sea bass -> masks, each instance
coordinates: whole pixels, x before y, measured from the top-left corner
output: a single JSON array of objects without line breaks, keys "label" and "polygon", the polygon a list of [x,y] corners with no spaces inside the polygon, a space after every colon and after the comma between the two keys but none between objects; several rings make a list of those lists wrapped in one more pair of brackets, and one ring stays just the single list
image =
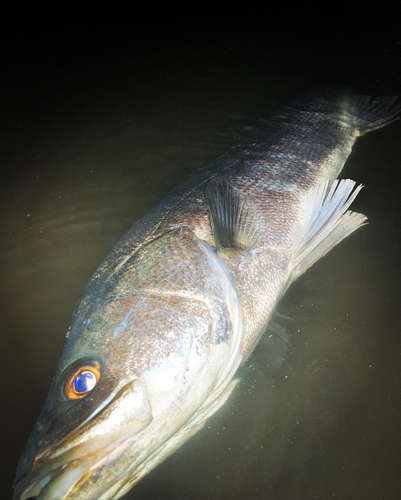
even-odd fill
[{"label": "sea bass", "polygon": [[348,235],[366,222],[365,216],[348,210],[361,188],[353,180],[336,180],[356,139],[365,133],[388,124],[400,116],[401,104],[393,97],[372,98],[329,90],[311,93],[295,100],[280,112],[261,124],[251,136],[174,190],[122,237],[93,275],[75,309],[67,343],[48,397],[19,463],[13,500],[105,500],[121,498],[132,486],[203,427],[208,419],[226,402],[238,382],[234,377],[237,369],[251,353],[266,328],[278,301],[292,282]]}]

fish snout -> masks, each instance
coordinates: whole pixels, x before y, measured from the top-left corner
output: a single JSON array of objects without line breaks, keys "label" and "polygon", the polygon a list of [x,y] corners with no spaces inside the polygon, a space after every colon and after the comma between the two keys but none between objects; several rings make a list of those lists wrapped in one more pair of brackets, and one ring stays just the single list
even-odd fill
[{"label": "fish snout", "polygon": [[[139,433],[149,425],[153,419],[152,411],[147,395],[144,383],[136,377],[121,387],[76,428],[61,440],[50,445],[46,450],[35,457],[27,469],[21,470],[14,484],[14,500],[32,500],[37,498],[43,500],[70,498],[70,494],[77,482],[81,482],[86,475],[88,479],[100,463],[105,464],[114,455],[118,454],[118,449],[129,439]],[[32,446],[36,446],[33,440]]]}]

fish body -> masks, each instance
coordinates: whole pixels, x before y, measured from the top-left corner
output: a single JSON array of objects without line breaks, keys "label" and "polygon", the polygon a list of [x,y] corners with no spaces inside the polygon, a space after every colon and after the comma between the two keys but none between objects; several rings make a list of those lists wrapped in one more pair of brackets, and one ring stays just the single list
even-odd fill
[{"label": "fish body", "polygon": [[147,473],[196,433],[229,397],[237,382],[234,378],[237,369],[251,353],[264,331],[278,301],[290,284],[323,255],[365,222],[365,216],[347,210],[360,189],[353,181],[336,181],[357,137],[396,119],[401,111],[394,98],[371,99],[343,92],[321,91],[295,100],[280,113],[260,125],[251,136],[174,190],[122,237],[91,278],[75,310],[67,343],[48,398],[18,467],[14,500],[118,499]]}]

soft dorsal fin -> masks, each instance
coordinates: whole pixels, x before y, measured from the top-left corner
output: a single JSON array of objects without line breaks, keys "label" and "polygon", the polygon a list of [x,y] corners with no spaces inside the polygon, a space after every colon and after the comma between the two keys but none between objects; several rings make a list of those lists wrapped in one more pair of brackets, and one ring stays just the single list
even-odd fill
[{"label": "soft dorsal fin", "polygon": [[234,250],[245,252],[251,251],[256,245],[259,235],[259,227],[256,215],[253,210],[249,207],[245,196],[240,193],[226,181],[218,177],[209,182],[206,189],[206,199],[208,204],[210,221],[216,245],[217,251]]},{"label": "soft dorsal fin", "polygon": [[366,223],[367,218],[362,214],[347,210],[363,186],[356,186],[355,181],[347,180],[335,180],[329,188],[329,181],[311,188],[306,197],[306,221],[301,237],[293,258],[294,270],[291,277],[291,282],[297,278],[341,241],[358,228]]},{"label": "soft dorsal fin", "polygon": [[385,126],[401,118],[401,103],[397,96],[384,96],[373,98],[371,96],[357,95],[351,95],[351,111],[361,135]]}]

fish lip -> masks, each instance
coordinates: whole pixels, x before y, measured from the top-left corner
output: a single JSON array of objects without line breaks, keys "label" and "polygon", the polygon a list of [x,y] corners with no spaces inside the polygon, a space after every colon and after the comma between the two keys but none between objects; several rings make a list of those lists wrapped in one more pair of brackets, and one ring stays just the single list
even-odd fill
[{"label": "fish lip", "polygon": [[[61,455],[50,458],[34,469],[33,467],[26,473],[17,479],[13,485],[14,489],[13,500],[29,500],[31,497],[36,498],[46,486],[56,480],[64,470],[68,468],[71,464],[87,461],[89,464],[86,469],[86,472],[93,468],[100,462],[111,455],[130,438],[127,438],[116,441],[77,457],[70,457],[83,445],[78,445],[65,452]],[[106,485],[106,490],[110,487]]]},{"label": "fish lip", "polygon": [[[97,408],[90,416],[68,435],[63,438],[60,442],[52,444],[43,452],[36,456],[29,470],[17,477],[13,485],[14,491],[13,500],[27,500],[32,497],[36,497],[47,484],[56,479],[63,470],[73,463],[86,460],[93,460],[87,470],[94,468],[96,464],[103,460],[110,455],[127,441],[133,437],[133,435],[122,437],[112,433],[108,436],[106,435],[104,440],[93,438],[70,447],[68,445],[74,438],[76,432],[86,425],[93,426],[97,416],[106,411],[109,406],[115,401],[117,397],[123,390],[128,389],[132,382],[138,380],[137,376],[127,378],[117,386],[111,395],[106,399],[101,408]],[[39,484],[52,475],[42,488],[38,489]],[[99,445],[92,446],[95,442]],[[62,450],[63,446],[67,449]]]}]

